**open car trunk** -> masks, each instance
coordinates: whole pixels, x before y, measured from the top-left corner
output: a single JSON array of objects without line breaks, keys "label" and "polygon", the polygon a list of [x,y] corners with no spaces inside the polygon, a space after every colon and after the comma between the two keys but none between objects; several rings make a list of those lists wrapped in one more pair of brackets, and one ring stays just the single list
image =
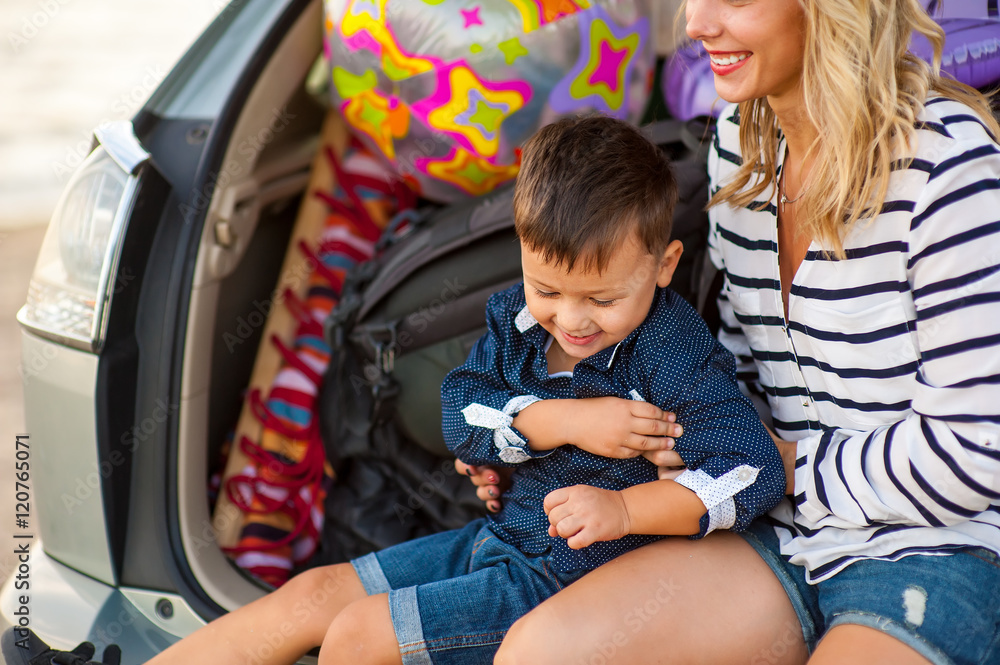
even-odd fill
[{"label": "open car trunk", "polygon": [[[275,50],[243,106],[222,159],[203,228],[194,273],[184,351],[181,407],[179,415],[177,488],[179,527],[186,562],[205,594],[225,610],[235,609],[267,592],[266,587],[238,569],[220,549],[219,533],[214,530],[208,496],[208,477],[217,464],[223,442],[238,420],[284,257],[309,178],[326,109],[305,91],[305,80],[321,52],[322,6],[320,0],[311,1]],[[236,526],[222,521],[229,530]]]}]

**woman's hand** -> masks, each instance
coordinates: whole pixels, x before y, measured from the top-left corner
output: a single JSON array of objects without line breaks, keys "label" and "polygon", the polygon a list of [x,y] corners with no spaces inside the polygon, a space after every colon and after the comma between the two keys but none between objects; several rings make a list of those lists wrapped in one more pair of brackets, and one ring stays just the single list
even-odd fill
[{"label": "woman's hand", "polygon": [[456,458],[455,467],[458,473],[469,476],[472,482],[477,488],[477,497],[485,503],[488,510],[495,513],[500,511],[502,505],[499,499],[502,494],[510,485],[510,475],[513,470],[509,468],[495,468],[487,466],[470,466]]},{"label": "woman's hand", "polygon": [[775,444],[782,459],[786,478],[786,495],[794,495],[794,476],[797,451],[797,442],[784,440],[778,437],[771,427],[765,424],[765,427]]}]

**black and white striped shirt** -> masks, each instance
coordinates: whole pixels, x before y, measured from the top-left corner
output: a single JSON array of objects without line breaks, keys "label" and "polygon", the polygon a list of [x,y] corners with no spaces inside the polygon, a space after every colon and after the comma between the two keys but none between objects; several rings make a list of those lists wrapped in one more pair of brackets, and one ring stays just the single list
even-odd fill
[{"label": "black and white striped shirt", "polygon": [[[789,298],[789,321],[784,320],[778,265],[775,190],[764,210],[716,206],[711,212],[710,252],[727,279],[719,302],[722,319],[721,341],[736,354],[741,381],[766,393],[778,434],[798,442],[794,504],[786,498],[772,513],[784,556],[807,568],[810,581],[822,581],[858,558],[896,559],[914,553],[943,553],[961,546],[983,546],[1000,553],[1000,150],[971,109],[960,103],[935,96],[919,116],[917,153],[909,167],[894,170],[881,215],[860,222],[845,240],[846,260],[827,259],[814,241],[793,280]],[[737,106],[723,112],[708,166],[714,193],[740,163]]]}]

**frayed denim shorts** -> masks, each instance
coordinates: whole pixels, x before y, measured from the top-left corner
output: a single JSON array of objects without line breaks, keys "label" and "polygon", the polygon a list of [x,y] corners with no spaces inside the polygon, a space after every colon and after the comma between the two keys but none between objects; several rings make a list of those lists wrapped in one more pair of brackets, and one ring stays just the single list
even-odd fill
[{"label": "frayed denim shorts", "polygon": [[[806,582],[804,568],[790,563],[780,554],[778,537],[765,517],[757,520],[741,535],[763,558],[781,582],[798,616],[806,644],[811,652],[824,634],[836,625],[853,624],[868,626],[901,640],[935,665],[997,665],[1000,661],[1000,558],[995,552],[982,548],[965,548],[946,555],[910,555],[894,561],[872,559],[855,561],[832,577],[813,585]],[[778,654],[761,653],[752,662],[762,664],[778,661]]]},{"label": "frayed denim shorts", "polygon": [[424,537],[363,556],[351,562],[368,594],[388,593],[390,613],[404,665],[453,665],[490,664],[506,633],[517,619],[582,575],[585,570],[568,574],[553,571],[546,556],[530,557],[498,538],[488,527],[485,519],[478,519],[460,529]]}]

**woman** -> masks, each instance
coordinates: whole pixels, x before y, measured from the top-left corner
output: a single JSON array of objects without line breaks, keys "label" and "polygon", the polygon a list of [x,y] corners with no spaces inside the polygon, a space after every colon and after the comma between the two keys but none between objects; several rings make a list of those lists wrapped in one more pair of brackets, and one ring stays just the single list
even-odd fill
[{"label": "woman", "polygon": [[[720,302],[723,341],[742,360],[741,379],[767,395],[793,496],[743,534],[716,533],[700,541],[671,538],[623,555],[561,592],[515,624],[498,653],[496,663],[948,663],[1000,663],[1000,221],[1000,132],[984,97],[939,76],[906,52],[911,31],[919,30],[941,48],[942,35],[916,0],[687,0],[687,34],[710,52],[718,94],[739,105],[723,113],[711,159],[711,256],[727,278]],[[484,499],[498,494],[480,469],[475,478]],[[653,460],[667,466],[680,463],[672,453],[658,453]]]}]

